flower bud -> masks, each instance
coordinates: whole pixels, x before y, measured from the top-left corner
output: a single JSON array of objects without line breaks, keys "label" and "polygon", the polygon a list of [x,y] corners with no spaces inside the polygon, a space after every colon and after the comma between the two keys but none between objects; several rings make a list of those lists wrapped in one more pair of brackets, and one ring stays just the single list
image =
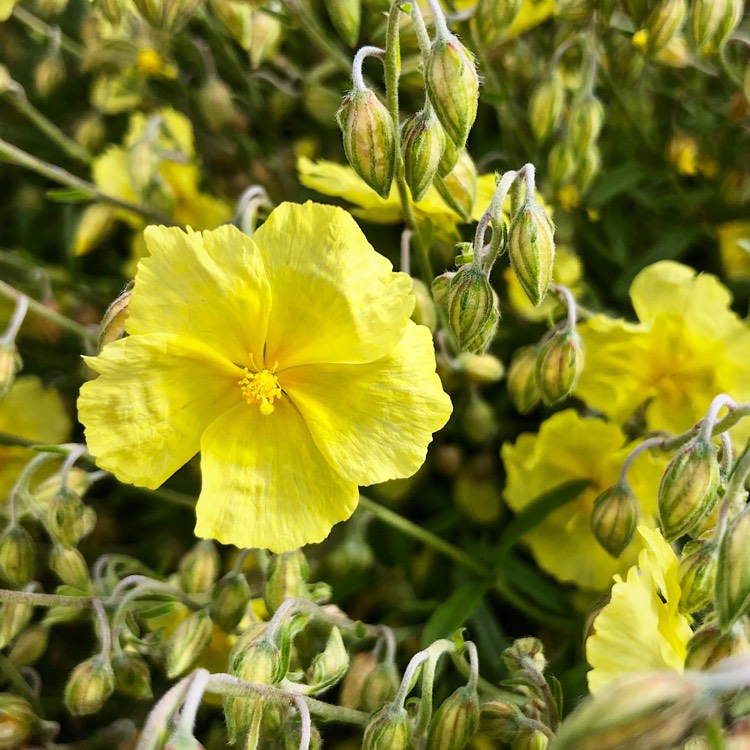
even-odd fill
[{"label": "flower bud", "polygon": [[456,272],[446,272],[433,279],[431,286],[432,296],[436,304],[447,310],[448,298],[451,281],[455,276]]},{"label": "flower bud", "polygon": [[351,47],[356,46],[360,34],[361,16],[361,0],[325,0],[325,6],[330,19],[334,28],[341,38]]},{"label": "flower bud", "polygon": [[520,347],[515,353],[508,368],[507,386],[510,399],[515,409],[522,414],[528,414],[537,406],[541,399],[536,373],[538,354],[537,348],[533,346]]},{"label": "flower bud", "polygon": [[473,388],[470,393],[461,418],[461,426],[462,432],[469,442],[475,445],[481,445],[488,441],[495,434],[497,427],[495,412],[492,406]]},{"label": "flower bud", "polygon": [[98,712],[114,691],[115,681],[113,669],[108,659],[100,655],[96,655],[77,665],[71,674],[66,685],[64,693],[64,702],[69,711],[75,716],[90,715]]},{"label": "flower bud", "polygon": [[114,26],[118,25],[121,19],[124,7],[124,3],[123,0],[97,0],[96,5],[106,20]]},{"label": "flower bud", "polygon": [[477,30],[483,43],[488,47],[502,39],[518,15],[522,5],[522,0],[478,0],[476,7],[476,12],[474,18]]},{"label": "flower bud", "polygon": [[448,315],[451,328],[462,350],[483,353],[490,345],[499,321],[499,308],[498,299],[486,275],[482,269],[472,264],[463,265],[450,282],[448,301]]},{"label": "flower bud", "polygon": [[49,640],[49,627],[41,624],[33,624],[20,633],[11,647],[8,656],[9,661],[17,668],[20,668],[33,665],[46,651]]},{"label": "flower bud", "polygon": [[211,641],[213,626],[208,612],[204,609],[191,614],[178,625],[166,644],[166,676],[171,679],[185,673],[196,661]]},{"label": "flower bud", "polygon": [[485,724],[501,742],[510,743],[518,736],[527,720],[519,706],[506,700],[498,699],[483,703],[482,707],[483,727]]},{"label": "flower bud", "polygon": [[599,149],[595,144],[591,144],[581,156],[575,176],[575,182],[578,186],[581,193],[586,193],[601,170],[601,153]]},{"label": "flower bud", "polygon": [[432,295],[426,285],[420,279],[412,279],[412,292],[415,298],[415,306],[411,316],[412,321],[419,325],[424,325],[433,333],[437,326],[437,314]]},{"label": "flower bud", "polygon": [[618,750],[629,747],[645,750],[659,750],[681,746],[712,711],[713,703],[696,682],[686,679],[675,671],[631,673],[609,684],[593,698],[580,705],[561,725],[555,745],[555,750]]},{"label": "flower bud", "polygon": [[548,405],[556,403],[569,395],[573,390],[584,363],[583,351],[579,335],[575,330],[564,329],[554,333],[543,345],[538,355],[536,371],[538,387],[542,401]]},{"label": "flower bud", "polygon": [[30,604],[19,602],[13,603],[9,603],[0,604],[0,648],[5,648],[28,624],[32,618],[34,607]]},{"label": "flower bud", "polygon": [[34,574],[36,558],[35,543],[28,531],[22,526],[15,524],[6,528],[0,537],[0,571],[9,582],[19,588],[25,586],[32,578]]},{"label": "flower bud", "polygon": [[699,437],[686,444],[670,461],[661,480],[658,493],[658,508],[660,521],[665,539],[672,541],[685,534],[689,534],[697,528],[713,509],[717,499],[717,492],[720,481],[719,467],[716,450],[709,440]]},{"label": "flower bud", "polygon": [[98,350],[100,353],[104,346],[112,341],[122,338],[126,333],[125,328],[129,313],[129,305],[132,289],[129,288],[111,303],[104,315],[100,324],[98,346]]},{"label": "flower bud", "polygon": [[10,389],[14,382],[16,376],[23,366],[23,362],[18,351],[16,344],[13,342],[0,343],[0,399],[2,399]]},{"label": "flower bud", "polygon": [[[378,664],[376,657],[370,650],[352,655],[347,672],[342,681],[339,693],[339,704],[344,707],[356,709],[361,707],[363,688],[367,677]],[[395,691],[384,700],[389,700],[395,695]],[[381,700],[376,706],[383,705]],[[398,678],[395,686],[398,687]]]},{"label": "flower bud", "polygon": [[212,607],[211,612],[212,618],[226,633],[231,633],[239,624],[245,614],[251,595],[250,587],[245,576],[240,573],[232,573],[217,582],[212,591]]},{"label": "flower bud", "polygon": [[362,686],[359,708],[364,711],[371,712],[376,710],[394,698],[400,685],[401,677],[395,664],[391,661],[379,662],[367,675]]},{"label": "flower bud", "polygon": [[390,192],[396,161],[396,141],[392,121],[386,108],[372,90],[366,89],[354,89],[345,96],[336,117],[343,134],[343,143],[346,156],[354,171],[382,198],[387,198]]},{"label": "flower bud", "polygon": [[186,593],[202,593],[209,590],[216,580],[220,566],[220,559],[214,543],[209,540],[201,540],[183,555],[178,565],[179,580],[181,589]]},{"label": "flower bud", "polygon": [[[298,716],[294,716],[287,720],[283,728],[283,750],[298,750],[301,746],[301,728]],[[313,724],[311,728],[308,746],[309,750],[321,750],[322,746],[322,740],[319,729]]]},{"label": "flower bud", "polygon": [[543,673],[547,665],[547,660],[544,654],[544,650],[542,642],[538,638],[532,637],[524,637],[515,640],[510,647],[506,648],[502,653],[502,659],[508,669],[512,674],[520,670],[527,670],[531,668],[539,674]]},{"label": "flower bud", "polygon": [[646,19],[645,34],[639,37],[640,31],[633,38],[633,43],[642,49],[648,55],[653,56],[664,49],[681,28],[687,9],[685,0],[660,0],[655,6]]},{"label": "flower bud", "polygon": [[686,669],[707,670],[727,658],[731,656],[747,653],[750,648],[744,629],[739,623],[735,623],[730,629],[724,632],[715,624],[705,624],[694,632],[687,644],[685,663]]},{"label": "flower bud", "polygon": [[533,134],[538,143],[543,143],[558,127],[561,123],[565,101],[565,91],[560,73],[556,69],[549,77],[541,81],[535,88],[531,95],[529,103],[529,123]]},{"label": "flower bud", "polygon": [[198,100],[201,111],[211,131],[216,132],[221,132],[234,122],[236,116],[236,112],[231,89],[225,82],[215,76],[210,76],[198,91]]},{"label": "flower bud", "polygon": [[679,576],[681,592],[680,610],[690,614],[700,611],[709,605],[713,599],[717,565],[717,552],[713,539],[690,540],[682,549],[679,565]]},{"label": "flower bud", "polygon": [[750,610],[750,505],[746,505],[729,523],[719,541],[715,586],[714,604],[720,626],[725,629]]},{"label": "flower bud", "polygon": [[167,31],[175,31],[184,25],[191,17],[200,4],[195,0],[133,0],[139,13],[148,24],[160,30]]},{"label": "flower bud", "polygon": [[49,566],[62,582],[83,592],[89,592],[91,582],[88,567],[82,554],[75,548],[67,548],[55,543],[49,555]]},{"label": "flower bud", "polygon": [[82,501],[80,496],[69,487],[61,487],[49,503],[47,517],[47,529],[50,535],[54,540],[67,547],[75,547],[86,532],[88,525],[85,515],[86,508]]},{"label": "flower bud", "polygon": [[527,296],[534,306],[538,306],[546,294],[552,279],[555,254],[554,225],[542,207],[533,200],[527,200],[516,214],[511,223],[508,243],[510,264]]},{"label": "flower bud", "polygon": [[23,746],[32,734],[39,721],[35,715],[29,702],[22,697],[9,693],[0,693],[0,748],[5,748],[9,750]]},{"label": "flower bud", "polygon": [[692,4],[691,26],[693,39],[697,52],[704,57],[708,57],[718,51],[742,18],[743,8],[743,0],[694,0]]},{"label": "flower bud", "polygon": [[505,373],[505,369],[501,361],[492,355],[488,354],[473,354],[469,352],[461,352],[456,359],[458,366],[466,375],[468,380],[473,383],[480,384],[485,384],[497,382],[501,380]]},{"label": "flower bud", "polygon": [[275,14],[265,12],[263,8],[253,8],[251,16],[248,44],[251,69],[256,71],[264,62],[274,59],[283,40],[285,25]]},{"label": "flower bud", "polygon": [[392,703],[387,703],[371,717],[365,729],[361,750],[407,750],[410,745],[412,730],[408,715],[404,708],[399,707]]},{"label": "flower bud", "polygon": [[584,153],[597,139],[600,133],[604,119],[604,108],[601,101],[590,93],[575,103],[571,109],[568,122],[570,143],[575,153]]},{"label": "flower bud", "polygon": [[438,37],[433,42],[425,64],[425,81],[427,93],[439,120],[448,137],[460,148],[464,146],[477,114],[479,80],[473,57],[455,35],[451,34],[443,38]]},{"label": "flower bud", "polygon": [[335,684],[341,680],[349,667],[349,656],[338,628],[333,627],[331,631],[324,650],[314,658],[311,667],[310,685],[315,686],[316,691]]},{"label": "flower bud", "polygon": [[640,516],[640,505],[630,485],[622,481],[604,491],[595,499],[590,519],[592,531],[597,540],[610,555],[617,558],[631,542]]},{"label": "flower bud", "polygon": [[455,167],[463,150],[457,146],[450,138],[444,137],[445,146],[438,165],[438,174],[443,177],[451,173]]},{"label": "flower bud", "polygon": [[476,200],[478,181],[476,168],[469,154],[464,150],[460,153],[457,161],[452,171],[444,177],[436,179],[435,185],[440,195],[450,208],[457,212],[464,221],[469,221]]},{"label": "flower bud", "polygon": [[310,598],[307,582],[309,575],[309,566],[304,554],[301,549],[276,555],[270,562],[266,571],[266,582],[264,590],[264,600],[269,613],[273,614],[287,598]]},{"label": "flower bud", "polygon": [[403,155],[406,181],[415,202],[422,200],[426,194],[436,174],[445,146],[445,134],[431,107],[426,108],[408,118],[401,131],[401,146]]},{"label": "flower bud", "polygon": [[463,750],[469,741],[476,732],[479,721],[479,702],[476,688],[467,685],[457,689],[443,702],[433,716],[430,724],[427,745],[431,750]]},{"label": "flower bud", "polygon": [[511,750],[546,750],[549,744],[549,738],[541,731],[528,729],[520,732],[513,742]]},{"label": "flower bud", "polygon": [[66,79],[66,71],[64,63],[59,53],[50,53],[43,57],[34,70],[34,88],[41,98],[45,98],[51,95],[60,85]]},{"label": "flower bud", "polygon": [[120,692],[142,700],[152,699],[153,695],[149,665],[139,654],[133,651],[129,651],[120,653],[113,658],[112,665],[116,683],[116,689]]},{"label": "flower bud", "polygon": [[559,186],[565,183],[573,174],[576,168],[576,162],[574,154],[570,145],[565,139],[561,139],[554,144],[549,153],[547,166],[548,175],[551,182],[554,186]]}]

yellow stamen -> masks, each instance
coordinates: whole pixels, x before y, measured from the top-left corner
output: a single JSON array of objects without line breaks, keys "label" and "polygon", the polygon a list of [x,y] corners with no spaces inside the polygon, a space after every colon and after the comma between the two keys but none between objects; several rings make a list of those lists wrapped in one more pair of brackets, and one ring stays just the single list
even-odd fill
[{"label": "yellow stamen", "polygon": [[[282,391],[275,373],[278,367],[278,362],[270,369],[264,369],[258,372],[251,372],[248,368],[244,368],[244,378],[237,383],[241,386],[242,397],[250,404],[258,404],[261,414],[268,416],[274,411],[273,401],[281,398]],[[251,363],[254,367],[252,355],[250,357]]]}]

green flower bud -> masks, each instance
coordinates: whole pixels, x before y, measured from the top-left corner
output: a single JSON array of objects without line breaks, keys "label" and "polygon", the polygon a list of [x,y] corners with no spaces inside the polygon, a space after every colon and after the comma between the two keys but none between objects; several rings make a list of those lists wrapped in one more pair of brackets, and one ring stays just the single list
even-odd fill
[{"label": "green flower bud", "polygon": [[269,613],[273,614],[284,601],[289,598],[310,598],[307,580],[309,576],[309,566],[302,550],[296,550],[277,555],[270,562],[266,571],[266,583],[264,591],[264,600]]},{"label": "green flower bud", "polygon": [[396,164],[396,137],[390,115],[373,91],[366,89],[354,89],[345,96],[337,115],[337,120],[342,131],[345,154],[354,171],[382,198],[387,198],[390,192]]},{"label": "green flower bud", "polygon": [[499,699],[482,704],[482,721],[501,742],[510,743],[517,737],[527,721],[524,714],[517,704]]},{"label": "green flower bud", "polygon": [[445,134],[431,107],[426,108],[408,118],[401,129],[401,142],[405,171],[405,178],[415,202],[422,200],[426,194],[437,172],[439,163],[445,148]]},{"label": "green flower bud", "polygon": [[679,564],[679,575],[681,591],[680,607],[681,611],[692,614],[705,608],[712,602],[713,598],[717,566],[717,552],[713,539],[699,539],[690,541],[683,547]]},{"label": "green flower bud", "polygon": [[478,102],[479,80],[473,57],[455,35],[450,34],[444,38],[436,38],[433,42],[425,64],[425,82],[428,96],[437,116],[447,135],[459,148],[463,147],[476,117]]},{"label": "green flower bud", "polygon": [[225,82],[215,76],[209,76],[198,92],[198,101],[202,114],[212,132],[220,132],[229,127],[235,120],[237,112],[234,104],[232,90]]},{"label": "green flower bud", "polygon": [[8,342],[4,343],[0,343],[0,399],[9,391],[15,380],[17,373],[23,368],[23,363],[16,346],[14,342]]},{"label": "green flower bud", "polygon": [[91,581],[87,564],[77,548],[67,548],[55,543],[49,555],[49,566],[62,582],[79,590],[85,592],[89,591]]},{"label": "green flower bud", "polygon": [[600,544],[610,555],[617,558],[631,542],[640,516],[640,505],[630,485],[625,482],[619,482],[603,492],[595,499],[590,520],[592,531]]},{"label": "green flower bud", "polygon": [[66,70],[65,65],[59,53],[54,53],[45,54],[36,67],[34,71],[34,88],[40,97],[45,98],[51,95],[59,87],[66,77]]},{"label": "green flower bud", "polygon": [[604,120],[604,108],[602,102],[591,93],[576,102],[571,109],[568,122],[570,143],[574,152],[582,154],[598,139]]},{"label": "green flower bud", "polygon": [[[645,26],[646,38],[642,46],[647,55],[653,56],[664,49],[681,28],[687,11],[686,0],[660,0],[648,16]],[[634,36],[634,43],[638,44],[638,40]]]},{"label": "green flower bud", "polygon": [[555,143],[549,152],[547,170],[551,183],[555,186],[559,186],[565,183],[574,173],[577,165],[574,154],[570,145],[567,140],[561,139]]},{"label": "green flower bud", "polygon": [[742,0],[694,0],[692,4],[691,26],[693,39],[697,52],[702,56],[707,57],[717,52],[741,20],[744,8]]},{"label": "green flower bud", "polygon": [[686,669],[707,670],[727,658],[731,656],[747,653],[750,648],[747,637],[743,627],[739,623],[735,623],[728,631],[724,632],[715,624],[705,624],[694,632],[687,644],[685,663]]},{"label": "green flower bud", "polygon": [[121,338],[126,334],[125,327],[128,316],[129,304],[132,290],[128,289],[110,304],[101,321],[99,330],[98,351],[100,352],[106,344]]},{"label": "green flower bud", "polygon": [[35,624],[20,633],[11,647],[8,656],[9,661],[17,668],[33,665],[46,651],[49,640],[49,628],[41,624]]},{"label": "green flower bud", "polygon": [[479,393],[472,389],[462,415],[461,422],[462,432],[469,442],[475,445],[481,445],[488,441],[497,431],[497,422],[495,412],[491,404],[486,401]]},{"label": "green flower bud", "polygon": [[476,200],[478,180],[476,168],[469,154],[464,150],[460,154],[458,159],[452,171],[444,177],[435,179],[435,185],[440,195],[450,208],[457,212],[464,221],[469,221]]},{"label": "green flower bud", "polygon": [[515,353],[508,368],[507,386],[510,399],[515,409],[522,414],[528,414],[539,404],[541,397],[536,375],[538,351],[535,346],[520,347]]},{"label": "green flower bud", "polygon": [[592,144],[585,151],[580,160],[575,176],[575,182],[582,193],[586,193],[601,170],[601,154],[599,149],[596,145]]},{"label": "green flower bud", "polygon": [[712,511],[716,502],[720,480],[719,467],[716,449],[708,439],[696,438],[685,445],[670,461],[661,480],[658,495],[658,508],[660,521],[665,537],[669,542],[695,530]]},{"label": "green flower bud", "polygon": [[538,385],[542,401],[548,405],[556,403],[569,395],[573,390],[584,363],[583,349],[577,331],[565,329],[553,334],[542,347],[538,355],[536,372]]},{"label": "green flower bud", "polygon": [[0,537],[0,570],[5,578],[13,585],[20,588],[26,585],[32,579],[35,569],[36,556],[35,543],[28,531],[23,527],[16,524],[6,528]]},{"label": "green flower bud", "polygon": [[415,298],[415,306],[411,318],[416,324],[426,326],[433,333],[437,326],[437,313],[431,292],[421,280],[417,279],[412,279],[412,292]]},{"label": "green flower bud", "polygon": [[148,24],[160,30],[167,31],[176,31],[187,23],[200,4],[195,0],[133,0],[139,13]]},{"label": "green flower bud", "polygon": [[138,699],[145,700],[153,698],[149,665],[139,654],[133,651],[119,653],[113,658],[112,665],[116,683],[116,688],[119,692],[130,695]]},{"label": "green flower bud", "polygon": [[511,674],[521,671],[525,671],[530,668],[534,670],[539,674],[543,673],[547,665],[547,660],[544,654],[544,650],[542,642],[538,638],[532,637],[523,637],[515,640],[511,646],[505,649],[502,653],[502,659]]},{"label": "green flower bud", "polygon": [[69,711],[75,716],[90,715],[98,712],[114,691],[115,679],[112,666],[108,659],[99,654],[90,658],[76,666],[69,678],[64,691],[64,702]]},{"label": "green flower bud", "polygon": [[549,737],[540,730],[527,730],[520,733],[514,741],[512,746],[512,750],[546,750],[550,742]]},{"label": "green flower bud", "polygon": [[474,18],[477,30],[483,43],[489,47],[504,37],[506,32],[517,16],[521,8],[522,0],[478,0],[476,7],[476,12]]},{"label": "green flower bud", "polygon": [[251,69],[256,70],[265,62],[275,58],[284,35],[285,25],[276,15],[265,12],[265,9],[253,8],[251,15],[251,21],[248,33],[248,47]]},{"label": "green flower bud", "polygon": [[731,520],[719,541],[715,586],[714,604],[720,625],[724,630],[750,610],[750,505],[745,505],[738,515]]},{"label": "green flower bud", "polygon": [[486,275],[482,269],[472,264],[463,265],[449,283],[448,310],[449,323],[461,349],[473,352],[483,353],[490,345],[499,321],[499,308],[498,299]]},{"label": "green flower bud", "polygon": [[361,16],[361,0],[325,0],[325,6],[333,26],[336,31],[343,40],[351,47],[356,46],[360,34]]},{"label": "green flower bud", "polygon": [[461,352],[456,359],[458,366],[466,375],[468,380],[473,383],[481,384],[485,384],[497,382],[501,380],[505,373],[505,369],[501,361],[492,355],[488,354],[473,354],[469,352]]},{"label": "green flower bud", "polygon": [[467,685],[459,688],[455,691],[443,702],[435,713],[430,723],[427,745],[431,750],[462,750],[476,732],[479,721],[479,702],[476,688]]},{"label": "green flower bud", "polygon": [[533,305],[538,306],[544,298],[551,283],[555,256],[554,225],[542,207],[533,200],[527,200],[517,213],[511,223],[508,243],[510,264],[523,289]]},{"label": "green flower bud", "polygon": [[70,488],[62,487],[53,497],[48,506],[47,525],[48,532],[54,540],[67,547],[76,547],[80,539],[84,537],[87,532],[89,524],[86,518],[86,508],[79,495]]},{"label": "green flower bud", "polygon": [[124,7],[124,3],[123,0],[97,0],[96,5],[106,20],[114,26],[119,25]]},{"label": "green flower bud", "polygon": [[0,605],[0,648],[5,648],[29,623],[33,615],[34,607],[30,604],[18,602],[16,603],[4,603]]},{"label": "green flower bud", "polygon": [[210,589],[219,574],[220,561],[216,546],[210,539],[202,539],[198,543],[189,549],[182,557],[177,568],[180,578],[180,588],[187,594],[200,594]]},{"label": "green flower bud", "polygon": [[448,137],[444,138],[445,146],[438,165],[438,174],[443,177],[451,173],[455,167],[463,151]]},{"label": "green flower bud", "polygon": [[359,707],[363,711],[371,712],[376,710],[394,698],[400,685],[401,677],[396,666],[393,662],[386,661],[378,663],[370,670],[365,679],[362,688]]},{"label": "green flower bud", "polygon": [[371,717],[365,729],[361,750],[407,750],[410,745],[412,730],[408,715],[404,708],[399,707],[392,703],[387,703]]},{"label": "green flower bud", "polygon": [[23,746],[32,735],[39,722],[29,702],[22,697],[9,693],[0,693],[0,750],[10,750]]},{"label": "green flower bud", "polygon": [[333,627],[331,631],[324,650],[314,658],[311,667],[310,685],[315,686],[316,692],[339,682],[343,677],[349,666],[349,656],[338,628]]},{"label": "green flower bud", "polygon": [[272,685],[276,684],[286,675],[281,652],[277,646],[265,638],[247,643],[240,639],[232,650],[229,661],[231,673],[249,682]]},{"label": "green flower bud", "polygon": [[226,633],[231,633],[239,624],[245,614],[251,595],[250,587],[245,576],[240,573],[233,573],[221,579],[214,587],[212,591],[213,602],[211,612],[212,618]]},{"label": "green flower bud", "polygon": [[213,625],[207,610],[203,609],[190,615],[179,624],[169,639],[166,645],[166,676],[171,679],[185,673],[195,662],[210,643],[212,636]]},{"label": "green flower bud", "polygon": [[445,272],[433,280],[431,286],[432,297],[437,305],[439,305],[447,310],[448,298],[451,281],[456,274],[453,272]]},{"label": "green flower bud", "polygon": [[255,750],[258,746],[261,724],[265,708],[271,708],[271,704],[264,704],[263,698],[259,695],[252,695],[248,697],[224,697],[223,706],[227,728],[227,733],[230,744],[236,744],[241,738],[247,750]]},{"label": "green flower bud", "polygon": [[565,101],[565,91],[560,73],[556,69],[549,77],[541,81],[532,92],[529,103],[529,124],[537,142],[542,143],[556,130],[561,123]]}]

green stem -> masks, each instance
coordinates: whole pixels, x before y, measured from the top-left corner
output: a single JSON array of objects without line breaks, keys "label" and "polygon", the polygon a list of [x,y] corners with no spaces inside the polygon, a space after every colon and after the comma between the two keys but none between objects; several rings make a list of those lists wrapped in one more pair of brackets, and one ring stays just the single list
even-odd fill
[{"label": "green stem", "polygon": [[54,606],[83,608],[92,608],[94,599],[98,599],[104,604],[110,603],[115,600],[113,597],[103,597],[82,596],[82,597],[40,593],[24,591],[17,591],[6,589],[0,589],[0,601],[4,602],[28,604],[34,606],[50,607]]},{"label": "green stem", "polygon": [[73,40],[59,32],[59,28],[53,27],[43,21],[32,14],[20,5],[16,5],[13,10],[13,16],[15,19],[34,31],[50,38],[58,37],[60,41],[60,45],[62,49],[79,58],[85,57],[85,48]]}]

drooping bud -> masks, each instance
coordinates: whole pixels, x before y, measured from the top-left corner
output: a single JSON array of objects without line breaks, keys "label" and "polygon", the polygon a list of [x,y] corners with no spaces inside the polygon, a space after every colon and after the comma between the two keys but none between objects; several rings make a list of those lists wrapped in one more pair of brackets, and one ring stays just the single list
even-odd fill
[{"label": "drooping bud", "polygon": [[36,558],[35,543],[28,531],[22,526],[15,524],[5,529],[0,537],[0,572],[13,585],[20,588],[26,585],[34,576]]},{"label": "drooping bud", "polygon": [[27,625],[30,621],[33,614],[33,606],[22,602],[10,603],[0,604],[0,648],[5,648]]},{"label": "drooping bud", "polygon": [[49,640],[49,627],[41,624],[36,624],[27,628],[20,633],[11,647],[8,656],[9,661],[17,668],[20,668],[33,665],[46,651]]},{"label": "drooping bud", "polygon": [[231,633],[238,626],[246,611],[251,595],[250,587],[245,576],[240,573],[232,573],[217,582],[212,591],[212,607],[211,612],[213,620],[226,632]]},{"label": "drooping bud", "polygon": [[433,333],[437,326],[437,314],[433,297],[426,285],[421,280],[414,278],[412,281],[412,292],[415,298],[415,306],[410,319],[417,324],[426,326]]},{"label": "drooping bud", "polygon": [[463,750],[469,741],[476,732],[479,721],[479,702],[476,688],[466,685],[457,689],[443,702],[435,713],[430,723],[427,745],[431,750]]},{"label": "drooping bud", "polygon": [[590,520],[592,531],[597,540],[610,555],[617,558],[631,542],[640,516],[640,505],[630,485],[625,482],[619,482],[603,492],[595,499]]},{"label": "drooping bud", "polygon": [[183,555],[178,565],[180,586],[185,593],[202,593],[209,590],[216,580],[220,566],[220,559],[214,543],[209,540],[201,540]]},{"label": "drooping bud", "polygon": [[683,546],[679,564],[679,574],[681,592],[680,607],[681,611],[691,614],[699,611],[709,605],[713,599],[714,590],[717,567],[717,552],[713,538],[692,540]]},{"label": "drooping bud", "polygon": [[201,111],[210,129],[214,132],[221,132],[235,121],[236,112],[231,89],[225,82],[215,76],[210,76],[201,87],[198,92],[198,100]]},{"label": "drooping bud", "polygon": [[514,703],[500,699],[485,702],[482,706],[482,712],[483,722],[501,742],[509,743],[513,742],[527,721],[525,716],[519,706]]},{"label": "drooping bud", "polygon": [[446,37],[437,37],[433,42],[425,64],[425,81],[427,93],[439,120],[448,137],[461,149],[464,145],[476,117],[478,102],[479,80],[473,57],[455,35],[450,34]]},{"label": "drooping bud", "polygon": [[46,98],[54,92],[66,78],[66,71],[64,63],[59,52],[52,52],[45,55],[38,64],[34,71],[34,87],[36,91],[42,98]]},{"label": "drooping bud", "polygon": [[602,102],[591,93],[576,102],[571,108],[568,125],[570,142],[575,153],[584,153],[590,146],[594,144],[600,134],[604,119],[604,108]]},{"label": "drooping bud", "polygon": [[67,548],[59,544],[55,544],[50,552],[49,559],[49,566],[62,582],[79,590],[85,592],[89,591],[91,581],[88,568],[84,558],[77,548]]},{"label": "drooping bud", "polygon": [[32,707],[26,699],[11,693],[0,693],[0,743],[0,747],[9,749],[25,746],[26,741],[31,737],[35,727],[39,724],[39,720],[35,715]]},{"label": "drooping bud", "polygon": [[507,384],[508,391],[512,404],[518,412],[525,415],[529,413],[537,406],[541,399],[536,373],[538,354],[538,349],[534,346],[520,347],[515,353],[508,369]]},{"label": "drooping bud", "polygon": [[744,4],[742,0],[694,0],[692,4],[691,25],[693,40],[697,51],[702,57],[707,57],[717,52],[738,24],[742,17]]},{"label": "drooping bud", "polygon": [[342,131],[345,154],[354,171],[382,198],[387,198],[390,191],[396,165],[396,139],[391,118],[386,108],[372,90],[366,89],[354,89],[345,96],[337,115],[337,120]]},{"label": "drooping bud", "polygon": [[544,298],[551,283],[555,257],[554,226],[544,209],[532,199],[526,201],[516,214],[511,223],[508,243],[510,264],[523,289],[533,305],[538,306]]},{"label": "drooping bud", "polygon": [[570,330],[566,328],[556,332],[544,343],[538,355],[536,371],[538,387],[542,401],[548,405],[556,403],[569,395],[572,391],[583,368],[584,359],[582,346],[580,338],[576,330]]},{"label": "drooping bud", "polygon": [[578,165],[575,176],[575,182],[578,186],[581,192],[585,194],[589,189],[595,178],[601,170],[601,153],[597,145],[591,144],[586,150],[582,156]]},{"label": "drooping bud", "polygon": [[361,710],[372,712],[394,698],[400,685],[401,677],[395,664],[391,661],[384,661],[377,664],[370,670],[365,679],[362,688],[359,706]]},{"label": "drooping bud", "polygon": [[565,99],[565,91],[560,73],[556,69],[549,77],[541,81],[532,92],[529,103],[529,124],[537,142],[542,143],[554,132],[561,123]]},{"label": "drooping bud", "polygon": [[273,614],[287,598],[309,598],[309,588],[307,581],[309,574],[309,566],[304,554],[301,549],[276,555],[270,562],[266,571],[266,582],[264,590],[264,600],[269,613]]},{"label": "drooping bud", "polygon": [[456,165],[463,150],[457,146],[450,138],[444,137],[445,146],[438,166],[438,174],[443,177],[451,173]]},{"label": "drooping bud", "polygon": [[111,303],[104,315],[100,324],[98,346],[99,353],[105,345],[124,336],[126,332],[125,327],[129,312],[129,304],[132,290],[129,288]]},{"label": "drooping bud", "polygon": [[22,370],[23,363],[15,343],[13,342],[2,342],[0,345],[0,400],[9,391],[15,380],[16,375]]},{"label": "drooping bud", "polygon": [[497,382],[501,380],[505,373],[505,369],[501,361],[492,355],[488,354],[473,354],[469,352],[461,352],[456,359],[458,366],[466,374],[468,381],[479,384],[485,384]]},{"label": "drooping bud", "polygon": [[65,687],[64,698],[65,705],[74,716],[90,715],[98,712],[114,691],[115,679],[111,663],[104,656],[96,655],[77,665],[71,674]]},{"label": "drooping bud", "polygon": [[69,487],[61,487],[49,503],[47,517],[47,529],[50,535],[54,540],[67,547],[75,547],[87,531],[88,525],[86,517],[86,508],[79,495]]},{"label": "drooping bud", "polygon": [[471,263],[462,266],[451,280],[448,298],[448,311],[449,323],[461,349],[466,351],[483,353],[489,346],[493,338],[500,318],[498,298],[483,270]]},{"label": "drooping bud", "polygon": [[687,644],[685,663],[686,669],[707,670],[730,656],[747,653],[750,647],[744,628],[741,623],[736,623],[724,633],[717,625],[710,623],[702,626],[693,634]]},{"label": "drooping bud", "polygon": [[213,625],[207,610],[203,609],[190,615],[179,624],[169,639],[166,645],[166,669],[167,677],[171,679],[185,673],[195,662],[211,641]]},{"label": "drooping bud", "polygon": [[360,34],[361,16],[361,0],[325,0],[325,6],[333,26],[336,31],[343,40],[351,47],[356,46]]},{"label": "drooping bud", "polygon": [[658,495],[658,508],[660,521],[665,539],[672,541],[685,534],[689,534],[697,528],[713,509],[717,499],[717,492],[720,482],[719,466],[716,449],[709,440],[699,437],[686,444],[670,461],[661,480]]},{"label": "drooping bud", "polygon": [[349,666],[349,656],[338,628],[333,627],[331,631],[324,650],[314,658],[311,666],[309,684],[315,687],[316,691],[335,684],[341,680]]},{"label": "drooping bud", "polygon": [[403,125],[401,133],[401,146],[404,160],[405,178],[415,202],[422,200],[430,187],[435,176],[445,147],[445,134],[432,108],[428,106],[419,112],[409,117]]},{"label": "drooping bud", "polygon": [[113,658],[112,665],[116,683],[116,690],[142,700],[153,698],[149,665],[137,652],[129,651],[120,653]]},{"label": "drooping bud", "polygon": [[412,731],[408,715],[405,709],[392,703],[387,703],[371,717],[365,729],[361,749],[366,750],[407,750],[410,744]]},{"label": "drooping bud", "polygon": [[719,542],[715,587],[714,604],[720,626],[725,629],[750,610],[750,505],[745,505],[738,515],[731,520]]},{"label": "drooping bud", "polygon": [[432,296],[436,304],[447,310],[448,298],[451,281],[455,277],[455,272],[446,272],[433,279],[431,286]]},{"label": "drooping bud", "polygon": [[478,178],[475,165],[468,153],[464,150],[460,154],[458,159],[452,171],[444,177],[435,180],[435,185],[444,201],[466,221],[470,221],[473,208],[476,201]]},{"label": "drooping bud", "polygon": [[645,28],[633,36],[633,43],[648,55],[653,56],[665,48],[681,28],[687,11],[686,0],[660,0],[646,18]]}]

